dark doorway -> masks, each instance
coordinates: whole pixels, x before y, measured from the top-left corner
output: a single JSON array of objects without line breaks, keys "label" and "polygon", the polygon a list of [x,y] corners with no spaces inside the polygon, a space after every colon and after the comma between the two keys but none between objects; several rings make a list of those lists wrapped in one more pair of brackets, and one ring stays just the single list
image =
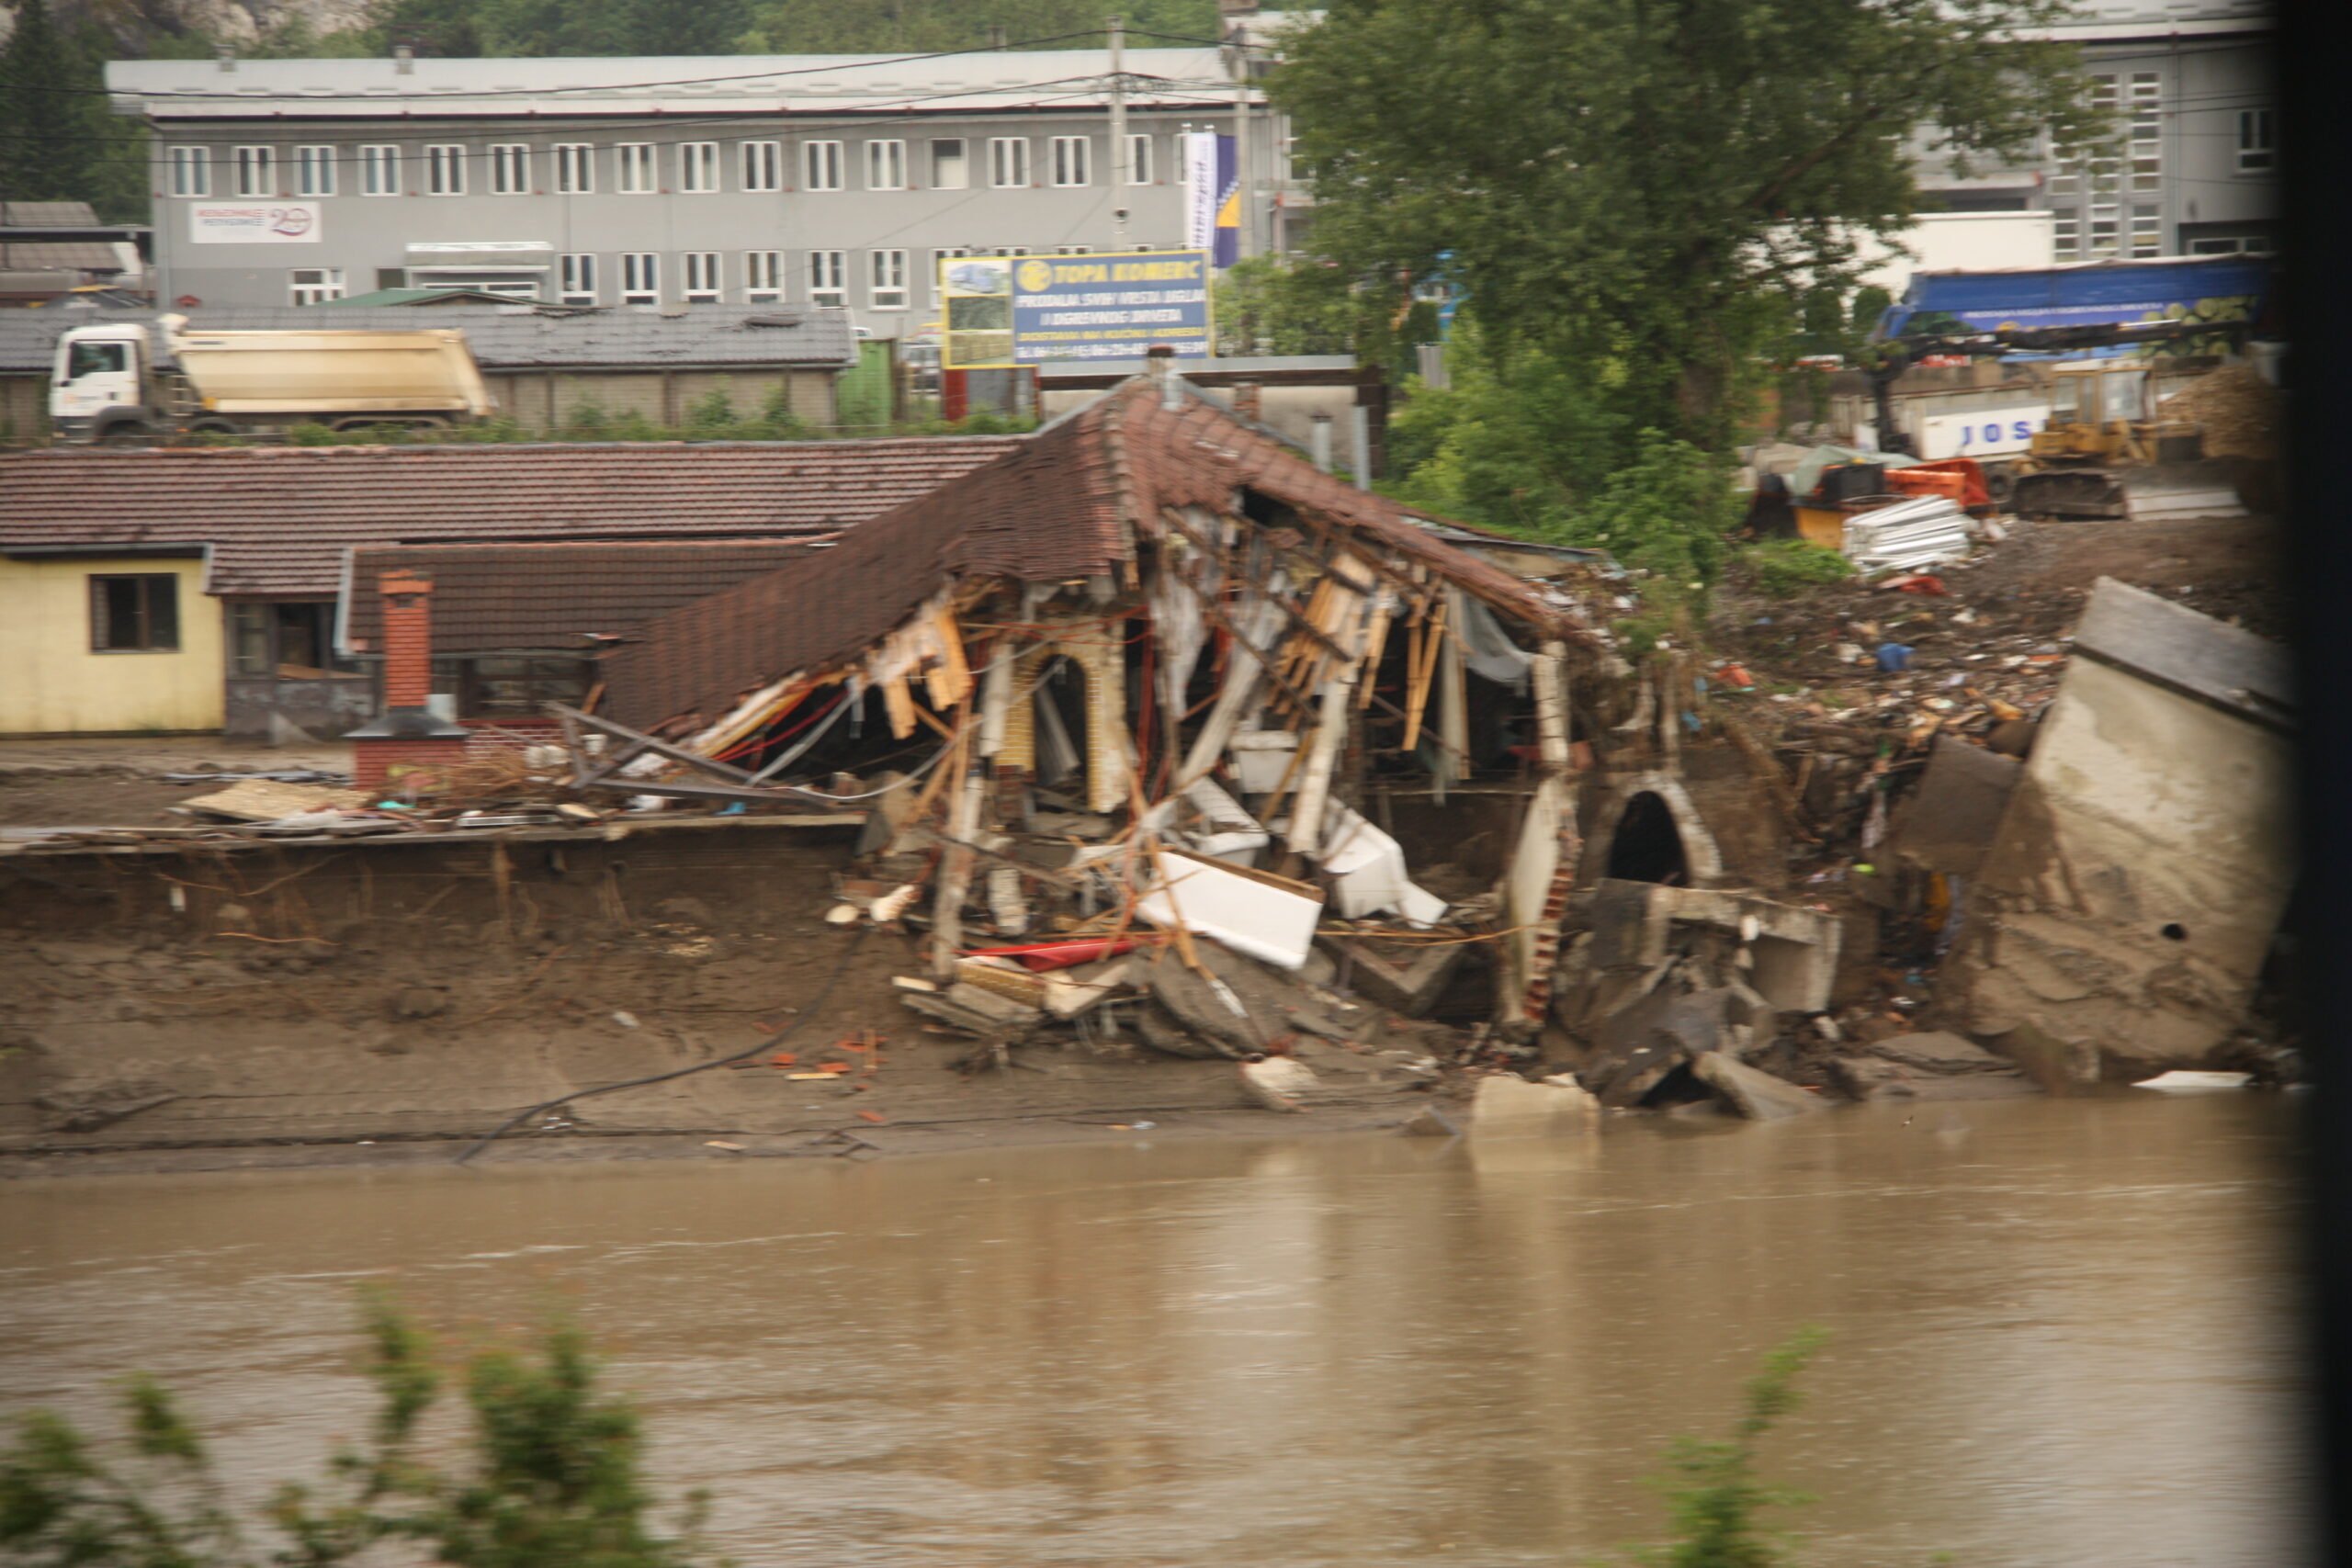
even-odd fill
[{"label": "dark doorway", "polygon": [[1606,874],[1612,878],[1676,886],[1689,886],[1689,869],[1682,841],[1670,809],[1657,793],[1645,791],[1634,795],[1624,808],[1611,840]]}]

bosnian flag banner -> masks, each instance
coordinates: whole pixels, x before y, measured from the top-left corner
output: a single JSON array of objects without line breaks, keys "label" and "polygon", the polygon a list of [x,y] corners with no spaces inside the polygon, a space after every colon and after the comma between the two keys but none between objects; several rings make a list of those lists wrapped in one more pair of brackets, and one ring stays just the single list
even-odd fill
[{"label": "bosnian flag banner", "polygon": [[1241,214],[1241,193],[1233,137],[1211,131],[1187,132],[1183,137],[1184,175],[1187,190],[1185,246],[1210,252],[1215,267],[1230,267],[1238,259]]}]

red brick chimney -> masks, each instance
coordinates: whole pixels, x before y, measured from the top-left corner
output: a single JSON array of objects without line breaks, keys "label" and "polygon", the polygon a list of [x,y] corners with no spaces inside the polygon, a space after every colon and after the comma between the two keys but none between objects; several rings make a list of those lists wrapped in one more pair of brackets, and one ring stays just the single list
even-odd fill
[{"label": "red brick chimney", "polygon": [[469,733],[463,726],[435,716],[427,706],[433,682],[430,600],[433,585],[430,575],[403,569],[383,573],[378,581],[382,596],[383,714],[369,725],[353,732],[355,786],[372,792],[385,787],[390,769],[405,765],[439,769],[462,760]]}]

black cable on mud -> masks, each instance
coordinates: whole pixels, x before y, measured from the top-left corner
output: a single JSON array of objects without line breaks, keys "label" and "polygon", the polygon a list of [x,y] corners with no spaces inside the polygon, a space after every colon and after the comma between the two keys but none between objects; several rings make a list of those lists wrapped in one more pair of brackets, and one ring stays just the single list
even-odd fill
[{"label": "black cable on mud", "polygon": [[579,1090],[523,1109],[468,1148],[453,1162],[462,1167],[507,1133],[528,1119],[589,1097],[657,1084],[751,1059],[785,1043],[819,1014],[874,929],[871,925],[861,927],[818,992],[787,1026],[773,1032],[754,1046],[735,1054],[648,1077]]}]

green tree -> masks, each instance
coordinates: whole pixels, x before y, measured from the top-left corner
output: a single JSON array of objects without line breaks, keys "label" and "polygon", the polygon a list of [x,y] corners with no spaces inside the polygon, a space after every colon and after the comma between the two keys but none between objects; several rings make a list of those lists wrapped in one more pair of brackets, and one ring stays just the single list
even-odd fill
[{"label": "green tree", "polygon": [[142,140],[134,125],[111,114],[103,90],[104,36],[87,29],[72,33],[60,26],[44,0],[18,0],[12,12],[13,28],[0,51],[0,199],[21,201],[80,200],[92,202],[107,220],[123,221],[144,214]]},{"label": "green tree", "polygon": [[1322,23],[1297,35],[1271,81],[1318,196],[1315,243],[1352,276],[1451,276],[1507,363],[1522,349],[1542,349],[1571,364],[1613,367],[1627,426],[1657,429],[1715,451],[1728,446],[1738,410],[1771,344],[1790,330],[1792,302],[1819,288],[1850,293],[1862,237],[1896,234],[1917,201],[1906,143],[1917,133],[1957,165],[2026,153],[2046,130],[2065,142],[2089,141],[2099,125],[2073,48],[2024,36],[2071,16],[2067,0],[1339,0]]},{"label": "green tree", "polygon": [[418,1428],[439,1397],[444,1378],[432,1343],[386,1295],[366,1297],[367,1370],[379,1406],[365,1443],[343,1445],[329,1457],[324,1482],[289,1483],[277,1490],[266,1517],[281,1543],[258,1556],[223,1500],[206,1444],[165,1392],[150,1379],[132,1377],[120,1393],[124,1438],[100,1445],[55,1415],[37,1411],[17,1419],[15,1441],[0,1453],[0,1561],[17,1568],[257,1568],[262,1562],[307,1568],[352,1562],[381,1540],[413,1541],[449,1568],[680,1568],[707,1560],[699,1538],[702,1499],[688,1499],[680,1535],[663,1536],[650,1522],[654,1502],[642,1479],[639,1420],[628,1402],[599,1392],[599,1365],[578,1326],[559,1315],[545,1325],[531,1353],[496,1348],[474,1355],[462,1377],[471,1420],[464,1459],[443,1469],[418,1454]]}]

